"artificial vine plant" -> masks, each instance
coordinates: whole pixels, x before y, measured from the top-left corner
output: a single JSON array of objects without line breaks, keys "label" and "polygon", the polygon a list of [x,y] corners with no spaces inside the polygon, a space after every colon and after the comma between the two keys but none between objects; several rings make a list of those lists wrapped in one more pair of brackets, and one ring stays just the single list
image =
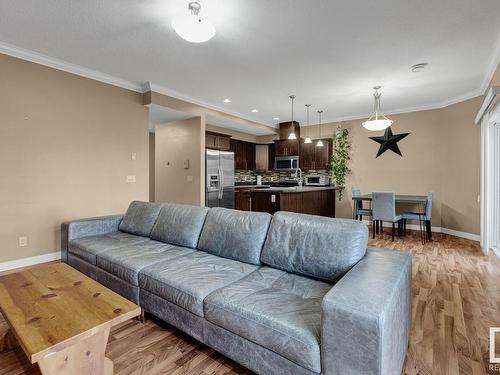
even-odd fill
[{"label": "artificial vine plant", "polygon": [[[330,168],[335,185],[341,188],[345,187],[345,183],[346,177],[351,171],[349,167],[349,162],[351,159],[350,152],[351,154],[351,141],[349,137],[349,130],[344,128],[339,124],[333,138],[333,153],[330,162]],[[339,202],[342,198],[343,190],[341,189],[338,192]]]}]

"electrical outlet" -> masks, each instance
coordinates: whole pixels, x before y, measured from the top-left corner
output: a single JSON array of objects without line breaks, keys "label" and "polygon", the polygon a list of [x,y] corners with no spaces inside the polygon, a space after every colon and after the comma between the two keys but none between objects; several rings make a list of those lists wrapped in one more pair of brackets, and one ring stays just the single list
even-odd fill
[{"label": "electrical outlet", "polygon": [[134,175],[128,175],[130,176],[126,176],[126,182],[129,183],[135,183],[136,181],[136,176]]},{"label": "electrical outlet", "polygon": [[192,175],[188,175],[186,178],[187,182],[193,182],[193,176]]},{"label": "electrical outlet", "polygon": [[28,237],[26,236],[22,236],[18,238],[19,247],[24,247],[28,246]]}]

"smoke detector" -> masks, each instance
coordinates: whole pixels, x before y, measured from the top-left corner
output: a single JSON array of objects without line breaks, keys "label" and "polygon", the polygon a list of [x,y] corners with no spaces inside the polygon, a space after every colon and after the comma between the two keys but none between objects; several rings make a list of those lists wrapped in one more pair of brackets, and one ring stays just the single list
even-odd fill
[{"label": "smoke detector", "polygon": [[415,73],[417,73],[423,71],[428,65],[429,64],[425,62],[423,63],[419,63],[412,66],[411,67],[411,71]]}]

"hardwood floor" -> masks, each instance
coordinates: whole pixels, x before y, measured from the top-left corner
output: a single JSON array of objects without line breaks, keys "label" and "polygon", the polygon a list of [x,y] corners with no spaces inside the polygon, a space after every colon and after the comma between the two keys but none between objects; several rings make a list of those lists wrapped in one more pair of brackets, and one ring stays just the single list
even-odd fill
[{"label": "hardwood floor", "polygon": [[[418,234],[413,233],[392,243],[388,231],[382,236],[369,241],[372,246],[407,250],[413,254],[413,317],[411,337],[404,370],[404,374],[434,374],[438,375],[453,374],[488,374],[488,343],[489,327],[500,327],[500,261],[492,251],[489,256],[483,256],[477,242],[440,234],[434,234],[434,241],[421,245]],[[251,374],[251,372],[157,319],[149,319],[145,325],[135,320],[123,323],[112,330],[106,353],[115,363],[115,374],[179,374],[194,375]],[[0,354],[0,374],[39,374],[38,369],[30,365],[20,349]],[[8,328],[0,317],[0,335]]]}]

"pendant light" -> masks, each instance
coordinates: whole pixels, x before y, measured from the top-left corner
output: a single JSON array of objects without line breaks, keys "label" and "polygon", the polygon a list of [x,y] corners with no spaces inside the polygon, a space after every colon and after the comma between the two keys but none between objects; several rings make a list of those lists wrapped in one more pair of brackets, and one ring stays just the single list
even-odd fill
[{"label": "pendant light", "polygon": [[294,118],[294,99],[297,97],[294,95],[290,95],[289,98],[291,99],[292,117],[292,132],[289,134],[288,139],[291,140],[296,140],[297,138],[295,133]]},{"label": "pendant light", "polygon": [[[311,104],[305,104],[307,115],[307,127],[309,127],[309,112]],[[309,144],[312,143],[311,137],[307,136],[304,141],[305,144]],[[308,131],[309,133],[309,130]]]},{"label": "pendant light", "polygon": [[206,19],[202,19],[200,15],[201,4],[195,1],[188,4],[189,13],[175,18],[172,22],[172,26],[174,30],[180,37],[189,42],[194,43],[202,43],[211,39],[216,33],[215,27],[208,21]]},{"label": "pendant light", "polygon": [[321,139],[321,120],[323,111],[322,110],[318,110],[319,120],[319,139],[316,144],[316,147],[323,147],[324,145]]},{"label": "pendant light", "polygon": [[374,94],[374,112],[370,118],[366,121],[362,123],[363,127],[368,130],[373,131],[378,131],[386,129],[392,125],[393,121],[389,119],[380,113],[381,112],[380,105],[380,100],[381,94],[379,91],[382,86],[376,86],[372,88],[375,90]]}]

